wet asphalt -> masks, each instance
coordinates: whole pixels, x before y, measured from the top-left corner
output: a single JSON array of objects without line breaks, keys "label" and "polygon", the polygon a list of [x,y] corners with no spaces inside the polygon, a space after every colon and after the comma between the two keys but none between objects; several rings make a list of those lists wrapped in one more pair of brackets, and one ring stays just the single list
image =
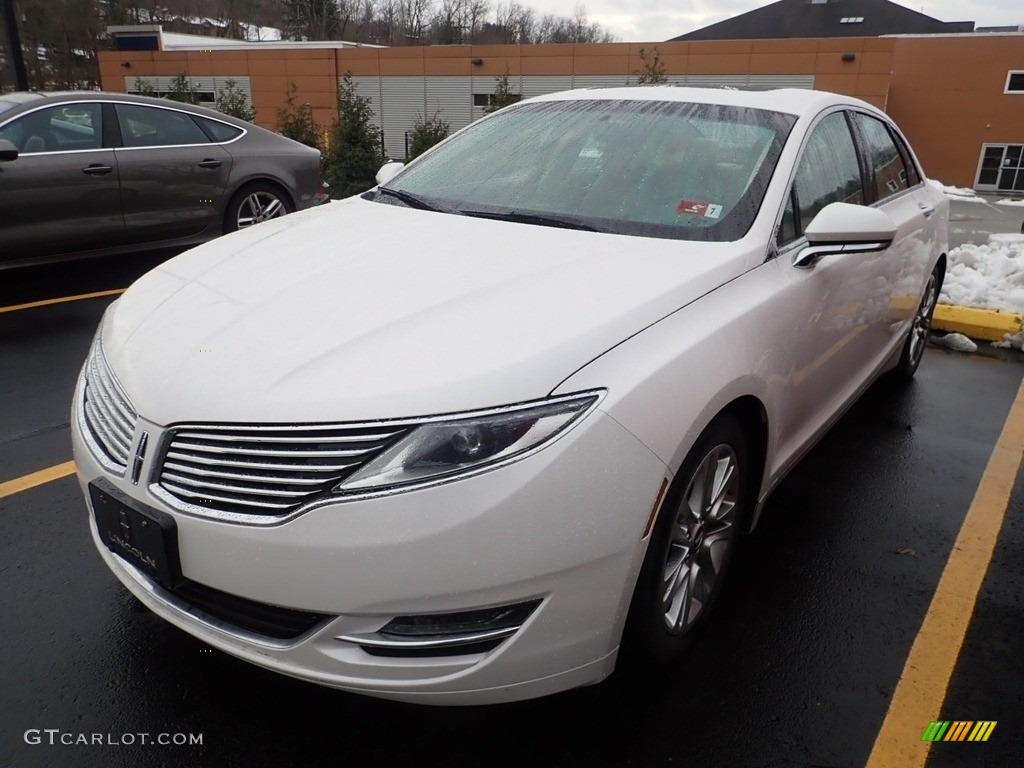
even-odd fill
[{"label": "wet asphalt", "polygon": [[[929,348],[916,381],[904,389],[880,381],[861,399],[774,493],[757,531],[745,541],[717,614],[684,659],[656,673],[613,678],[600,685],[530,702],[475,708],[428,708],[375,700],[294,681],[210,650],[143,609],[104,568],[89,538],[84,502],[71,476],[0,500],[0,766],[197,766],[253,768],[264,766],[684,766],[738,768],[809,766],[833,768],[864,765],[935,587],[1024,373],[1021,355],[983,349],[971,356]],[[988,743],[934,744],[928,767],[1024,765],[1024,480],[1019,478],[945,702],[932,719],[999,721]],[[68,411],[74,380],[108,297],[0,314],[0,482],[69,460]],[[160,258],[147,256],[0,274],[0,306],[120,287]],[[49,745],[45,729],[104,738],[105,744]],[[138,743],[162,733],[201,737],[202,744],[171,746]]]}]

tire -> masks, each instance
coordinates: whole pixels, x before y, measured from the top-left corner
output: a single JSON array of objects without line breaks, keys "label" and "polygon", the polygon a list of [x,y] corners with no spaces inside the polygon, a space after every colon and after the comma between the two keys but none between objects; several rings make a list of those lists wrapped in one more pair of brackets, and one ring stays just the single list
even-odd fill
[{"label": "tire", "polygon": [[941,288],[943,276],[941,265],[936,265],[928,280],[920,303],[915,313],[910,331],[904,344],[899,361],[893,371],[893,378],[898,382],[906,383],[912,380],[920,364],[927,342],[937,301]]},{"label": "tire", "polygon": [[627,665],[644,666],[664,663],[680,655],[690,644],[696,630],[704,623],[720,594],[725,576],[738,544],[741,528],[751,512],[750,466],[746,439],[738,421],[732,415],[721,415],[704,430],[682,464],[670,488],[655,525],[634,593],[624,632],[622,654]]},{"label": "tire", "polygon": [[224,230],[226,234],[274,218],[294,212],[294,206],[288,196],[276,185],[266,182],[255,182],[244,186],[233,196],[226,209]]}]

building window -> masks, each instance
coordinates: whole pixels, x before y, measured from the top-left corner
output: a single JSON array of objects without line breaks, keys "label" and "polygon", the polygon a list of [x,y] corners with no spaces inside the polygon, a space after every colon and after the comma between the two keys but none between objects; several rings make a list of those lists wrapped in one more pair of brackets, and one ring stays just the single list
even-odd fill
[{"label": "building window", "polygon": [[1008,72],[1004,93],[1019,93],[1024,94],[1024,71],[1020,70],[1012,70]]},{"label": "building window", "polygon": [[[483,94],[477,93],[472,94],[472,103],[474,107],[488,107],[492,105],[494,100],[494,94],[490,93],[485,93]],[[523,98],[519,95],[509,95],[513,102],[517,102]]]}]

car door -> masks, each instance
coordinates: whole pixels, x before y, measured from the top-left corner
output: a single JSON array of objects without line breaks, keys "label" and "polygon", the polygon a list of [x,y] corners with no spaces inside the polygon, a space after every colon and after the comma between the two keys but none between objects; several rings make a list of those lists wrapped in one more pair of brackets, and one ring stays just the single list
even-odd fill
[{"label": "car door", "polygon": [[130,103],[119,103],[115,105],[122,145],[115,150],[121,177],[121,199],[129,240],[133,242],[149,242],[221,234],[223,224],[219,211],[224,208],[222,199],[231,169],[232,156],[208,136],[190,114],[182,110]]},{"label": "car door", "polygon": [[879,296],[885,273],[885,252],[874,254],[855,253],[828,255],[808,267],[794,266],[794,258],[808,243],[802,233],[817,213],[832,202],[866,205],[863,168],[846,111],[837,108],[819,116],[805,140],[779,225],[777,256],[770,268],[774,271],[777,333],[785,336],[777,343],[788,359],[777,362],[778,420],[778,457],[795,457],[857,395],[874,370],[872,366],[880,354],[882,329],[887,327],[887,301]]},{"label": "car door", "polygon": [[884,322],[879,326],[880,344],[879,355],[884,356],[897,344],[901,342],[920,300],[925,282],[931,270],[936,238],[940,236],[943,201],[934,199],[930,190],[923,184],[912,158],[889,123],[877,116],[854,110],[851,115],[868,172],[866,190],[873,206],[885,211],[897,225],[896,237],[888,250],[878,255],[877,259],[885,278],[880,280],[877,299],[885,302]]},{"label": "car door", "polygon": [[15,261],[25,258],[39,258],[114,246],[123,241],[124,229],[119,190],[119,173],[114,151],[104,145],[105,113],[101,102],[70,102],[39,108],[12,118],[0,125],[0,139],[10,140],[20,151],[16,160],[0,163],[0,261]]}]

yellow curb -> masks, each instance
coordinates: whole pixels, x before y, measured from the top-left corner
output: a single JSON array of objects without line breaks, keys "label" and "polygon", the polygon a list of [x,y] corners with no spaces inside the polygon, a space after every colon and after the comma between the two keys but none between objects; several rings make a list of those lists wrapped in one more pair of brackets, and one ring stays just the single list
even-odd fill
[{"label": "yellow curb", "polygon": [[949,333],[956,332],[972,338],[990,341],[1002,341],[1005,334],[1016,334],[1021,332],[1024,321],[1024,315],[1005,311],[981,309],[940,304],[936,306],[933,321],[933,329]]}]

